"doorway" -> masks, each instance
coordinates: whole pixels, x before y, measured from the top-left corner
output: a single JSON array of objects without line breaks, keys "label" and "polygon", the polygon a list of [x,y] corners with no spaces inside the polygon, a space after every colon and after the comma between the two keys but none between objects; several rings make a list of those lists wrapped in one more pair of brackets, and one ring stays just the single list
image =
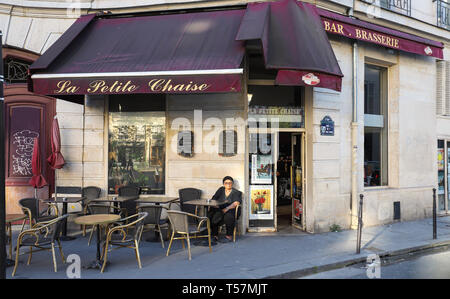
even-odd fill
[{"label": "doorway", "polygon": [[304,137],[304,133],[298,132],[279,132],[278,141],[278,156],[276,166],[276,187],[277,219],[277,231],[283,231],[288,230],[293,227],[303,230],[304,226]]}]

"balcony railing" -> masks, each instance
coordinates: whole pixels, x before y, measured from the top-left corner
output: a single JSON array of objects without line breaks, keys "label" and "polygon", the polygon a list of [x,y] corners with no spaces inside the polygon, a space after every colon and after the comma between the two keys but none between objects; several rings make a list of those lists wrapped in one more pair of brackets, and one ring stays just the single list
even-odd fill
[{"label": "balcony railing", "polygon": [[450,5],[449,3],[438,0],[437,3],[437,26],[450,30],[450,21],[449,19]]},{"label": "balcony railing", "polygon": [[411,0],[361,0],[364,2],[384,8],[403,15],[411,16]]}]

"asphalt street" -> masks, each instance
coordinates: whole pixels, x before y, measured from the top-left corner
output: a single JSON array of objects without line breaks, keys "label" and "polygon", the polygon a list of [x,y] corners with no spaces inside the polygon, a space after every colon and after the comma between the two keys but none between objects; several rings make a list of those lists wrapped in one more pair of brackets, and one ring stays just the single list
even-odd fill
[{"label": "asphalt street", "polygon": [[381,261],[378,273],[376,269],[377,263],[372,263],[368,268],[367,263],[360,264],[303,277],[300,279],[375,279],[379,278],[384,279],[450,279],[450,251],[438,252],[423,255],[415,255],[405,256],[394,262],[383,265],[385,261]]}]

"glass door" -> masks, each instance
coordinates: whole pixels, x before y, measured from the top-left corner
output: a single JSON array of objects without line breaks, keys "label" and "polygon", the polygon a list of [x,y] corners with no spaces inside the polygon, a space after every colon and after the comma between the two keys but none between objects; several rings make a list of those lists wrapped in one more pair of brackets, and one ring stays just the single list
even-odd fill
[{"label": "glass door", "polygon": [[292,134],[291,148],[291,152],[292,162],[290,169],[290,173],[292,188],[290,189],[292,201],[292,220],[291,222],[294,227],[301,229],[303,229],[304,213],[304,202],[303,198],[304,194],[304,174],[303,167],[304,163],[303,146],[303,133],[297,134]]},{"label": "glass door", "polygon": [[445,186],[446,182],[445,177],[446,179],[446,165],[445,161],[447,160],[446,157],[445,144],[444,140],[438,140],[437,158],[438,166],[438,177],[437,200],[437,208],[438,212],[445,212],[446,208],[445,207],[446,190]]},{"label": "glass door", "polygon": [[277,140],[278,134],[268,131],[260,130],[257,132],[249,132],[249,207],[249,232],[275,232],[277,227],[275,206],[276,204],[276,179],[274,174],[276,170],[275,165],[277,154]]}]

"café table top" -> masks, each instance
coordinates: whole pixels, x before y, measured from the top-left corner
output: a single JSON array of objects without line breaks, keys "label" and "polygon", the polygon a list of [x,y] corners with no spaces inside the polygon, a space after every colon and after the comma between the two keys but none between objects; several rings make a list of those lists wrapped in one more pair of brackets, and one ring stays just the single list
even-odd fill
[{"label": "caf\u00e9 table top", "polygon": [[175,202],[176,201],[180,199],[178,197],[162,196],[153,196],[151,197],[139,198],[139,199],[135,201],[138,203],[160,203],[162,204]]},{"label": "caf\u00e9 table top", "polygon": [[221,201],[204,199],[194,199],[196,200],[191,200],[183,202],[183,204],[191,205],[202,206],[218,207],[226,202]]},{"label": "caf\u00e9 table top", "polygon": [[120,215],[112,214],[96,214],[92,215],[87,215],[78,217],[74,219],[75,224],[86,225],[92,225],[107,224],[118,220],[121,218]]},{"label": "caf\u00e9 table top", "polygon": [[79,202],[85,199],[85,197],[57,197],[55,201],[55,198],[42,199],[38,199],[41,201],[45,203],[74,203]]},{"label": "caf\u00e9 table top", "polygon": [[116,199],[114,199],[111,197],[101,197],[96,199],[92,199],[88,201],[90,202],[122,202],[135,199],[139,198],[136,196],[116,196]]},{"label": "caf\u00e9 table top", "polygon": [[26,218],[27,216],[24,214],[7,214],[5,220],[5,222],[9,223],[10,222],[18,221]]}]

